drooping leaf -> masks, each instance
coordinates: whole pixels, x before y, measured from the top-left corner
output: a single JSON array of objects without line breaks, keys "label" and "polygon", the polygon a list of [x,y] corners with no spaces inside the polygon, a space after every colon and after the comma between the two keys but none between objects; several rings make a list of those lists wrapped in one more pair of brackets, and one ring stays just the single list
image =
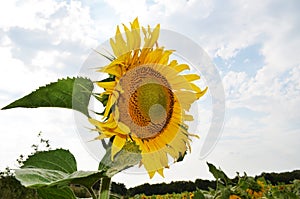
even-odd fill
[{"label": "drooping leaf", "polygon": [[76,199],[76,197],[73,192],[69,187],[60,187],[62,188],[56,187],[47,187],[45,188],[41,188],[37,190],[39,197],[43,198],[44,199]]},{"label": "drooping leaf", "polygon": [[101,161],[98,169],[104,171],[106,176],[111,177],[117,173],[122,171],[139,163],[142,157],[138,146],[133,142],[126,142],[126,143],[121,151],[116,154],[113,161],[111,159],[111,147],[108,148],[105,155]]},{"label": "drooping leaf", "polygon": [[[55,186],[67,186],[72,183],[73,184],[80,184],[81,186],[81,181],[82,179],[85,183],[83,184],[92,184],[94,183],[102,177],[103,177],[103,172],[101,171],[75,171],[74,173],[70,174],[55,170],[44,169],[32,168],[26,168],[22,169],[18,169],[15,171],[16,177],[21,183],[22,185],[26,187],[37,188]],[[97,178],[94,177],[97,176]]]},{"label": "drooping leaf", "polygon": [[221,169],[217,169],[213,164],[207,162],[208,168],[209,166],[209,171],[212,173],[216,180],[221,180],[219,181],[226,185],[230,182],[230,180],[227,176]]},{"label": "drooping leaf", "polygon": [[59,184],[59,182],[63,181],[63,185],[68,185],[63,180],[67,179],[68,178],[68,174],[60,171],[46,169],[30,168],[22,168],[24,169],[19,169],[15,170],[16,178],[16,179],[20,181],[23,186],[28,187],[36,188],[48,186],[53,186]]},{"label": "drooping leaf", "polygon": [[29,156],[27,160],[24,161],[22,168],[36,168],[52,170],[61,171],[65,173],[70,174],[76,171],[77,171],[77,166],[75,158],[71,152],[67,150],[61,149],[58,149],[54,150],[38,152],[33,155]]},{"label": "drooping leaf", "polygon": [[55,82],[49,84],[36,90],[29,94],[17,100],[1,109],[8,109],[20,107],[28,108],[49,107],[56,107],[73,109],[78,111],[88,116],[88,105],[91,95],[93,88],[94,88],[93,83],[90,79],[80,77],[72,78],[62,79]]}]

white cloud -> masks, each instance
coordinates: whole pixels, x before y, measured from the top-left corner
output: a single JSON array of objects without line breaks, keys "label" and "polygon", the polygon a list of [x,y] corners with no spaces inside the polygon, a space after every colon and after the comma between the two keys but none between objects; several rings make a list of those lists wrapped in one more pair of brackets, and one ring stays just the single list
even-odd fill
[{"label": "white cloud", "polygon": [[105,0],[105,2],[109,5],[115,10],[116,14],[120,15],[120,18],[124,20],[128,21],[128,18],[130,22],[131,20],[137,16],[143,15],[144,12],[147,11],[147,7],[146,2],[145,0],[131,0],[127,1],[117,0],[109,1],[111,0]]},{"label": "white cloud", "polygon": [[69,52],[51,51],[38,51],[38,52],[35,58],[32,59],[32,65],[37,67],[46,68],[51,68],[52,66],[52,70],[57,68],[61,68],[65,67],[65,63],[60,62],[56,62],[61,59],[64,59],[71,56],[71,53]]},{"label": "white cloud", "polygon": [[11,0],[13,1],[8,1],[4,3],[0,6],[0,18],[8,20],[1,20],[0,25],[5,31],[11,27],[17,26],[26,28],[31,29],[44,29],[47,21],[45,19],[55,12],[61,5],[57,4],[55,1],[49,0],[41,1],[35,0],[21,1]]},{"label": "white cloud", "polygon": [[51,81],[55,81],[58,77],[72,76],[76,75],[89,52],[98,45],[97,31],[97,27],[91,18],[88,7],[83,7],[81,3],[77,1],[71,1],[69,4],[65,2],[58,2],[49,0],[45,1],[28,1],[19,2],[9,1],[0,8],[4,12],[0,12],[4,16],[0,18],[10,20],[1,20],[0,25],[0,42],[1,60],[1,84],[0,89],[4,91],[7,84],[11,85],[10,89],[5,93],[12,94],[17,94],[14,92],[28,92]]}]

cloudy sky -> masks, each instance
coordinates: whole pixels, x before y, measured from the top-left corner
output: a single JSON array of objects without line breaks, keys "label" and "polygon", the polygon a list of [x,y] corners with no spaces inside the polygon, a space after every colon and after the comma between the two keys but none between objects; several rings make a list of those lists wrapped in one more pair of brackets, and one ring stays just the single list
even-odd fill
[{"label": "cloudy sky", "polygon": [[[0,108],[37,88],[60,78],[77,75],[91,51],[114,34],[116,25],[129,22],[138,16],[141,24],[153,26],[160,22],[162,28],[179,33],[191,39],[206,51],[217,68],[223,83],[226,102],[226,114],[222,134],[217,144],[210,154],[204,158],[199,155],[204,139],[194,140],[192,152],[184,161],[174,165],[165,171],[165,178],[156,175],[151,181],[146,173],[127,172],[116,175],[113,180],[125,183],[128,187],[145,183],[168,182],[177,180],[212,179],[206,164],[206,160],[220,167],[233,178],[236,171],[243,172],[254,175],[264,172],[273,172],[289,171],[300,168],[300,161],[298,153],[300,149],[300,111],[300,55],[300,2],[296,0],[281,1],[277,0],[230,1],[212,0],[136,0],[124,1],[120,0],[86,1],[24,0],[20,1],[2,1],[0,7]],[[69,110],[44,108],[38,109],[18,109],[0,111],[0,170],[8,166],[15,168],[17,159],[20,154],[27,154],[31,152],[30,146],[37,141],[36,134],[41,130],[45,138],[49,139],[53,148],[60,147],[70,149],[76,157],[79,169],[86,170],[93,170],[97,168],[97,162],[89,153],[78,135],[78,127],[74,121],[74,113]],[[199,130],[200,135],[207,136],[211,114],[208,94],[202,103],[203,111],[199,113],[203,125]]]}]

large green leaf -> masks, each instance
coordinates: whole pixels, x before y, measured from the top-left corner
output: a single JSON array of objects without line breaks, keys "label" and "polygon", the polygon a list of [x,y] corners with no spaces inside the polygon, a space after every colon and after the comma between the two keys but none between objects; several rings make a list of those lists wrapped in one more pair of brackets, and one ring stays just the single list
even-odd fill
[{"label": "large green leaf", "polygon": [[76,199],[76,197],[73,192],[69,187],[60,187],[62,188],[54,187],[47,187],[45,188],[41,188],[37,190],[39,197],[43,198],[44,199]]},{"label": "large green leaf", "polygon": [[90,187],[104,175],[102,170],[96,171],[77,171],[76,161],[73,155],[67,150],[59,149],[54,150],[38,152],[27,159],[21,169],[15,170],[16,178],[20,181],[23,186],[37,188],[42,187],[59,185],[60,186],[66,186],[70,184],[78,184],[82,185],[86,187]]},{"label": "large green leaf", "polygon": [[66,186],[70,184],[81,184],[82,186],[81,180],[83,180],[87,185],[87,181],[93,181],[88,183],[93,184],[102,177],[103,177],[103,172],[101,171],[75,171],[74,173],[70,174],[55,170],[44,169],[32,168],[25,168],[23,169],[18,169],[15,171],[16,177],[21,183],[23,185],[26,187],[36,188],[52,186]]},{"label": "large green leaf", "polygon": [[23,164],[22,168],[37,168],[53,170],[60,171],[70,174],[76,171],[77,171],[77,166],[75,158],[70,151],[62,149],[59,149],[55,150],[38,152],[33,155],[29,156],[29,157]]},{"label": "large green leaf", "polygon": [[88,109],[87,109],[92,91],[94,87],[93,82],[89,79],[79,77],[75,78],[70,78],[58,80],[57,82],[51,83],[43,87],[41,87],[35,91],[17,100],[1,109],[7,109],[19,107],[29,108],[46,107],[57,107],[73,109],[78,111],[88,116]]},{"label": "large green leaf", "polygon": [[101,161],[99,165],[99,170],[103,170],[104,171],[106,176],[111,177],[117,173],[122,171],[139,163],[142,157],[138,146],[133,142],[127,142],[124,146],[121,151],[116,154],[113,161],[111,159],[111,147],[108,148],[105,155]]}]

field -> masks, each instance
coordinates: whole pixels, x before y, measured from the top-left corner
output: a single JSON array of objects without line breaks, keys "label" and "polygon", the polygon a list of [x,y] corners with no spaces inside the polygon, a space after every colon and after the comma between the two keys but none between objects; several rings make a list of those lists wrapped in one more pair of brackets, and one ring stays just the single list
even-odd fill
[{"label": "field", "polygon": [[284,185],[280,185],[274,186],[260,180],[254,181],[248,179],[247,178],[248,182],[241,180],[237,185],[233,186],[231,185],[225,186],[216,190],[204,191],[199,190],[192,192],[175,193],[171,194],[159,195],[146,196],[145,194],[136,195],[129,199],[214,199],[212,198],[221,199],[256,199],[260,198],[269,199],[300,199],[300,180],[295,180],[292,184]]},{"label": "field", "polygon": [[[221,169],[217,169],[214,165],[207,163],[211,174],[215,177],[215,181],[209,181],[201,180],[193,182],[187,182],[181,181],[168,184],[163,183],[154,185],[145,184],[134,188],[126,189],[125,184],[113,183],[112,182],[110,199],[256,199],[260,198],[269,199],[300,199],[300,172],[299,170],[277,174],[273,173],[254,177],[248,176],[244,173],[241,177],[238,172],[236,177],[232,179],[228,178],[226,174]],[[24,188],[14,177],[12,171],[8,169],[4,172],[0,172],[0,199],[17,199],[21,198],[28,199],[41,199],[34,189]],[[78,198],[89,198],[89,195],[84,188],[74,185],[70,187]],[[99,188],[99,184],[93,187],[96,192]],[[201,188],[201,185],[209,185],[205,188]],[[194,190],[192,191],[185,191],[187,190]]]},{"label": "field", "polygon": [[270,182],[263,177],[256,178],[245,175],[247,174],[245,172],[243,176],[240,176],[237,172],[237,176],[233,179],[228,178],[226,174],[220,169],[218,169],[213,165],[207,162],[210,171],[216,180],[216,186],[214,189],[210,188],[207,190],[202,190],[198,189],[195,191],[169,194],[159,195],[154,195],[148,196],[143,194],[136,195],[130,199],[256,199],[260,198],[271,199],[300,199],[300,180],[296,179],[288,184],[283,184],[283,183],[275,185]]},{"label": "field", "polygon": [[[252,177],[244,176],[239,178],[237,182],[230,180],[225,183],[221,178],[217,180],[218,185],[216,189],[202,190],[198,189],[198,190],[189,192],[187,191],[180,193],[170,193],[166,194],[154,195],[137,194],[131,197],[130,194],[126,193],[121,194],[111,193],[111,199],[214,199],[212,198],[221,199],[256,199],[260,198],[269,199],[300,199],[300,180],[295,180],[289,184],[273,185],[266,181],[262,178],[256,180]],[[12,177],[7,177],[0,180],[0,199],[19,199],[21,195],[23,199],[40,199],[34,190],[26,188],[22,186]],[[73,188],[74,191],[79,198],[88,198],[83,190]]]}]

